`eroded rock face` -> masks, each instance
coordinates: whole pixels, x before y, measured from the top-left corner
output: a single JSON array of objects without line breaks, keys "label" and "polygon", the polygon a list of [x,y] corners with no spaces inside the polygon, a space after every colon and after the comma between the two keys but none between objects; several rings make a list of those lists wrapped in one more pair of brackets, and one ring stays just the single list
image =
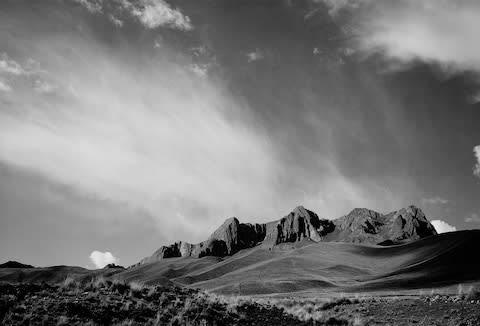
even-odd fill
[{"label": "eroded rock face", "polygon": [[186,242],[177,242],[169,246],[163,246],[159,249],[151,256],[143,259],[140,263],[141,264],[157,261],[161,259],[177,257],[194,257],[198,258],[206,256],[210,256],[223,257],[234,254],[240,250],[253,247],[264,240],[266,233],[266,224],[259,224],[241,223],[234,217],[227,220],[216,230],[212,234],[207,240],[197,244],[193,244]]},{"label": "eroded rock face", "polygon": [[234,217],[228,219],[205,241],[195,244],[180,241],[168,246],[163,246],[151,256],[142,260],[139,264],[175,257],[194,257],[213,256],[222,257],[234,254],[243,249],[251,248],[259,244],[273,246],[285,243],[292,243],[306,240],[318,242],[325,241],[334,241],[373,244],[383,243],[383,245],[415,240],[428,236],[438,234],[420,209],[413,205],[385,215],[366,208],[355,208],[349,214],[334,220],[322,219],[315,213],[300,206],[279,220],[263,224],[240,223],[238,219]]},{"label": "eroded rock face", "polygon": [[410,241],[437,234],[435,229],[426,218],[423,212],[418,208],[413,205],[385,215],[379,213],[368,209],[360,208],[354,209],[348,214],[334,221],[337,231],[328,236],[330,241],[336,241],[373,244],[382,243],[389,241],[393,243],[401,242],[406,240]]},{"label": "eroded rock face", "polygon": [[177,242],[169,246],[163,246],[156,251],[155,251],[153,255],[145,258],[140,261],[140,265],[141,264],[157,261],[161,259],[177,257],[181,257],[182,256],[180,250],[180,248],[181,242]]},{"label": "eroded rock face", "polygon": [[416,240],[428,236],[438,234],[433,226],[427,219],[424,213],[418,208],[414,206],[410,206],[393,213],[391,218],[393,221],[389,236],[391,240],[398,241],[407,239],[412,240]]},{"label": "eroded rock face", "polygon": [[209,239],[214,239],[224,241],[227,249],[227,254],[231,255],[243,249],[252,247],[263,240],[265,238],[266,230],[265,224],[249,224],[240,223],[237,218],[233,217],[233,218],[228,219],[211,235]]},{"label": "eroded rock face", "polygon": [[289,214],[278,221],[269,223],[267,225],[267,231],[266,242],[270,244],[276,244],[300,241],[304,239],[310,239],[317,242],[322,240],[322,236],[334,230],[334,225],[331,221],[324,219],[320,219],[315,213],[300,206],[296,208]]}]

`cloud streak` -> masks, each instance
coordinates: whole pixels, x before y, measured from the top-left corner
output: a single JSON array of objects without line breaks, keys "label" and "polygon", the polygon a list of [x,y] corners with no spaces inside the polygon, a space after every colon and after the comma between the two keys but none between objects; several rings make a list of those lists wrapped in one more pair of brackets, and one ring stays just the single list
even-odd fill
[{"label": "cloud streak", "polygon": [[465,222],[470,223],[480,223],[480,215],[476,213],[473,213],[471,214],[467,217],[465,218]]},{"label": "cloud streak", "polygon": [[258,49],[254,50],[256,51],[248,52],[246,55],[248,63],[249,62],[253,62],[258,61],[264,59],[264,54]]},{"label": "cloud streak", "polygon": [[444,72],[451,73],[470,71],[480,72],[480,45],[478,45],[476,31],[480,29],[480,4],[475,1],[461,1],[427,0],[423,1],[403,0],[401,1],[384,1],[379,4],[372,3],[368,8],[368,19],[363,20],[361,25],[360,40],[363,50],[371,52],[379,52],[391,59],[406,63],[416,60],[437,64]]},{"label": "cloud streak", "polygon": [[478,177],[480,178],[480,145],[476,145],[473,150],[476,161],[473,170],[473,174]]},{"label": "cloud streak", "polygon": [[7,83],[5,80],[0,79],[0,91],[7,92],[11,92],[12,90],[12,88]]},{"label": "cloud streak", "polygon": [[25,74],[26,72],[20,64],[14,60],[10,58],[9,57],[7,53],[2,53],[0,56],[0,74],[4,74],[13,75],[17,76]]},{"label": "cloud streak", "polygon": [[329,9],[329,15],[334,18],[343,10],[354,10],[359,8],[362,4],[368,3],[372,0],[315,0],[315,2],[321,2],[325,4]]},{"label": "cloud streak", "polygon": [[436,197],[426,198],[422,198],[422,205],[444,205],[448,203],[449,202],[448,200],[438,196],[434,196]]},{"label": "cloud streak", "polygon": [[182,13],[178,8],[172,8],[168,3],[163,0],[140,0],[136,1],[124,0],[114,0],[109,2],[102,0],[73,0],[87,9],[90,13],[99,14],[105,14],[112,23],[118,27],[122,27],[124,23],[122,19],[117,15],[111,12],[119,12],[124,15],[127,15],[134,18],[144,26],[149,29],[155,29],[159,27],[166,27],[186,31],[193,29],[190,18]]},{"label": "cloud streak", "polygon": [[171,8],[169,4],[162,0],[142,0],[139,7],[133,7],[131,14],[139,19],[147,28],[154,29],[160,26],[167,26],[181,30],[190,30],[193,28],[189,17],[184,15],[177,9]]},{"label": "cloud streak", "polygon": [[[63,40],[44,39],[41,52],[28,53],[48,68],[49,76],[60,84],[58,88],[47,82],[32,83],[24,80],[21,96],[11,96],[11,107],[0,111],[0,161],[33,171],[61,184],[71,185],[83,192],[143,209],[157,218],[158,226],[170,241],[184,238],[201,239],[210,227],[230,215],[249,216],[254,205],[259,207],[273,202],[277,169],[274,151],[267,136],[261,130],[253,129],[248,106],[234,100],[222,88],[206,78],[198,78],[186,64],[173,62],[162,53],[130,64],[124,61],[121,55],[105,49],[93,39],[86,40],[72,36],[72,42],[77,42],[75,57],[65,56],[58,49],[64,46]],[[274,211],[274,207],[259,210],[263,213]],[[75,67],[65,74],[63,66]],[[55,91],[56,96],[40,97]],[[9,70],[21,68],[8,64]],[[206,224],[204,220],[212,218],[216,220]]]}]

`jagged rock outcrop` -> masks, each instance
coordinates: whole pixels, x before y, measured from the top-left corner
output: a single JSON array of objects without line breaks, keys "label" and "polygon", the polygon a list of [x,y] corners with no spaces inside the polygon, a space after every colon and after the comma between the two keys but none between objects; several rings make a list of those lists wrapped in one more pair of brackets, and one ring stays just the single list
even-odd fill
[{"label": "jagged rock outcrop", "polygon": [[310,239],[317,242],[322,240],[322,236],[334,230],[334,225],[330,220],[320,219],[315,213],[300,206],[278,221],[272,222],[267,224],[267,230],[266,243],[271,244],[276,244],[300,241],[303,239]]},{"label": "jagged rock outcrop", "polygon": [[388,245],[415,240],[428,236],[438,234],[419,208],[412,206],[395,211],[385,215],[366,208],[355,208],[350,213],[335,220],[323,219],[319,218],[317,214],[299,205],[290,213],[279,220],[263,224],[240,223],[238,219],[234,217],[228,219],[205,241],[195,244],[180,241],[168,246],[164,246],[159,249],[151,256],[143,259],[139,264],[175,257],[194,257],[213,256],[222,257],[234,254],[243,249],[251,248],[259,244],[271,247],[284,243],[292,243],[304,240],[317,242],[326,241],[331,241]]},{"label": "jagged rock outcrop", "polygon": [[416,240],[428,236],[438,234],[433,226],[427,219],[424,213],[418,208],[414,206],[410,206],[393,213],[391,219],[394,223],[390,229],[389,238],[394,241],[398,241],[407,239],[410,240]]},{"label": "jagged rock outcrop", "polygon": [[410,241],[437,234],[435,229],[426,218],[423,212],[418,208],[413,205],[385,215],[379,213],[365,208],[357,208],[353,210],[348,214],[333,221],[336,226],[334,231],[326,238],[330,241],[336,241],[373,244],[390,242],[395,243],[401,242],[406,240]]},{"label": "jagged rock outcrop", "polygon": [[228,219],[211,235],[209,239],[214,239],[224,241],[227,248],[227,254],[230,255],[235,253],[242,249],[249,248],[264,240],[266,233],[266,224],[249,224],[240,223],[237,218],[233,217],[233,218]]},{"label": "jagged rock outcrop", "polygon": [[168,246],[163,246],[155,252],[152,256],[142,259],[139,264],[142,264],[157,261],[161,259],[177,257],[194,257],[198,258],[206,256],[212,256],[223,257],[234,254],[240,250],[253,247],[264,240],[266,233],[266,224],[260,224],[240,223],[237,218],[233,217],[228,219],[216,230],[212,234],[207,240],[196,244],[180,241]]}]

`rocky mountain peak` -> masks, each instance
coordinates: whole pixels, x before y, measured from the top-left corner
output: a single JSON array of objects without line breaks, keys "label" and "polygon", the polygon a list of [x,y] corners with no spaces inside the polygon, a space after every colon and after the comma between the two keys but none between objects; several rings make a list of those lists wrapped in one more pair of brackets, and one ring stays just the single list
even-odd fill
[{"label": "rocky mountain peak", "polygon": [[328,241],[374,244],[385,243],[396,243],[410,241],[437,234],[434,228],[430,223],[420,208],[412,205],[387,214],[382,214],[366,208],[355,208],[345,216],[332,220],[319,218],[316,213],[301,206],[294,208],[290,213],[278,220],[260,224],[242,223],[235,217],[228,218],[224,223],[213,232],[208,239],[197,244],[192,244],[185,242],[177,242],[171,245],[161,247],[150,257],[144,259],[139,263],[144,263],[172,257],[192,257],[215,256],[222,257],[234,254],[243,249],[251,248],[259,244],[271,247],[284,243],[291,243],[305,240],[317,242]]},{"label": "rocky mountain peak", "polygon": [[408,239],[415,240],[431,235],[438,234],[433,226],[427,219],[425,215],[421,209],[412,205],[390,214],[394,214],[391,218],[392,222],[391,231],[391,240],[395,240],[399,241]]}]

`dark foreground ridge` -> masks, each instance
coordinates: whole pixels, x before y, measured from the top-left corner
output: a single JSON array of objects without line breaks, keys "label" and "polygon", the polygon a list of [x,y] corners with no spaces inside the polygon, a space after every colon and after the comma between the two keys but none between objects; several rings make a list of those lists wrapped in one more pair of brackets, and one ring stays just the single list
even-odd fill
[{"label": "dark foreground ridge", "polygon": [[151,263],[162,259],[178,257],[191,257],[200,258],[206,256],[224,257],[232,255],[243,249],[251,248],[260,245],[270,248],[274,246],[286,243],[294,243],[306,240],[317,242],[340,242],[374,244],[398,244],[420,239],[429,236],[438,234],[419,207],[411,206],[395,211],[385,215],[365,208],[356,208],[346,215],[337,219],[332,220],[319,218],[317,214],[299,205],[291,213],[278,220],[261,224],[240,223],[236,217],[229,218],[206,240],[197,244],[180,241],[168,246],[163,246],[151,256],[143,259],[139,264]]},{"label": "dark foreground ridge", "polygon": [[34,268],[34,266],[25,264],[15,261],[8,261],[8,262],[1,264],[0,263],[0,268]]},{"label": "dark foreground ridge", "polygon": [[101,278],[81,284],[69,278],[60,285],[40,284],[0,284],[0,324],[5,325],[152,325],[297,325],[349,325],[346,319],[330,317],[326,320],[302,320],[295,316],[286,312],[283,308],[267,304],[260,304],[253,301],[237,302],[231,305],[219,298],[197,290],[178,287],[146,286],[109,281]]}]

